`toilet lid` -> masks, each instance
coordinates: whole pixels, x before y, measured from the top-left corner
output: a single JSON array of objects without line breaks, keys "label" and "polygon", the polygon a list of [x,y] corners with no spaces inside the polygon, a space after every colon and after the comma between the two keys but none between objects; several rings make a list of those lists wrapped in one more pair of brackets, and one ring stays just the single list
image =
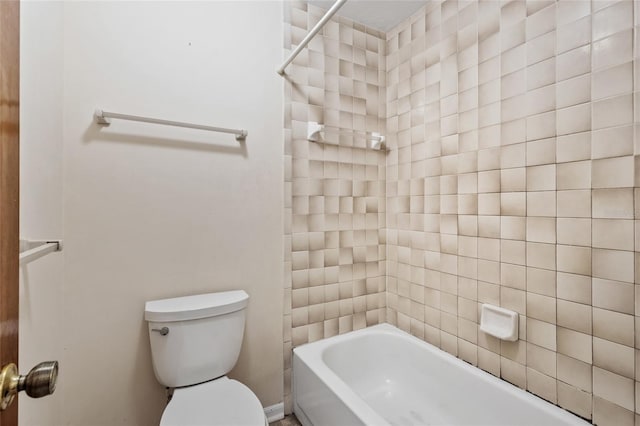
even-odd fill
[{"label": "toilet lid", "polygon": [[162,426],[210,426],[214,425],[235,426],[265,426],[265,415],[260,402],[253,392],[247,387],[238,381],[232,380],[225,376],[216,380],[193,386],[175,389],[173,396],[163,413],[160,424]]}]

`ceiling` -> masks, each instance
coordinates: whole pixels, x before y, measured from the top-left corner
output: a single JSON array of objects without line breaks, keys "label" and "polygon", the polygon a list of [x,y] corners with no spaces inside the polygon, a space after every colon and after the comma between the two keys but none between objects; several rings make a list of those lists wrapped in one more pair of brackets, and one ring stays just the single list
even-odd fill
[{"label": "ceiling", "polygon": [[[348,18],[365,25],[383,32],[387,32],[405,20],[426,4],[428,0],[348,0],[337,13],[337,15]],[[335,2],[331,0],[307,0],[309,4],[317,6],[324,9],[329,9]]]}]

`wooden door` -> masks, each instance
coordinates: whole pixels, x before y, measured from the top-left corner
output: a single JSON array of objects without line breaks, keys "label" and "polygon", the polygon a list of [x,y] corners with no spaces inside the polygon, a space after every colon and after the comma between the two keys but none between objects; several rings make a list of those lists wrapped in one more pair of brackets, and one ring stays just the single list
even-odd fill
[{"label": "wooden door", "polygon": [[[19,16],[20,6],[19,1],[0,0],[0,366],[18,362],[18,322],[19,243]],[[0,426],[17,426],[18,408],[17,399],[7,410],[0,412]]]}]

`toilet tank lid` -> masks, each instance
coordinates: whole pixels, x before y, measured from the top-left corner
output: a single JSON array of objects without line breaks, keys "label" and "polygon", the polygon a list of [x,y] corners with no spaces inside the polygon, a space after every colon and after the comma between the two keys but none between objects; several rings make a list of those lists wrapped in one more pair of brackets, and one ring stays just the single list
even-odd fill
[{"label": "toilet tank lid", "polygon": [[229,313],[243,309],[247,306],[249,296],[244,290],[236,290],[230,291],[195,295],[175,298],[150,301],[145,303],[145,320],[155,322],[168,322],[190,320],[210,317]]}]

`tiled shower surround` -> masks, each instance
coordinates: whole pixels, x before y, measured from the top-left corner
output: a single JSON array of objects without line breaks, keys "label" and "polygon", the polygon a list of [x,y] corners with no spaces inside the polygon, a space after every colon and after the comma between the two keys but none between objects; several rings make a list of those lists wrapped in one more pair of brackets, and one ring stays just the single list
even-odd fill
[{"label": "tiled shower surround", "polygon": [[[640,5],[629,1],[459,1],[432,2],[386,35],[343,19],[333,20],[287,71],[285,124],[287,139],[285,147],[286,230],[285,399],[290,410],[290,347],[385,320],[476,366],[598,424],[640,424],[640,316],[640,222],[640,163],[636,166],[639,87],[639,44]],[[387,136],[388,153],[363,149],[364,140],[342,136],[334,141],[340,147],[306,142],[306,121],[317,121],[347,129],[379,131]],[[520,313],[520,341],[502,342],[479,331],[479,308],[482,303],[498,305]],[[297,2],[287,4],[285,47],[295,46],[325,11]]]},{"label": "tiled shower surround", "polygon": [[[291,410],[290,374],[291,370],[291,347],[383,322],[385,315],[385,247],[383,238],[385,226],[385,183],[386,157],[384,152],[365,149],[367,141],[363,131],[385,131],[385,112],[384,34],[343,19],[334,19],[324,27],[324,36],[318,35],[287,70],[285,89],[285,314],[284,319],[285,363],[285,401],[287,412]],[[286,23],[285,44],[287,48],[298,43],[323,15],[324,11],[302,2],[285,3]],[[335,133],[325,132],[326,144],[307,142],[307,125],[309,121],[322,123]]]}]

